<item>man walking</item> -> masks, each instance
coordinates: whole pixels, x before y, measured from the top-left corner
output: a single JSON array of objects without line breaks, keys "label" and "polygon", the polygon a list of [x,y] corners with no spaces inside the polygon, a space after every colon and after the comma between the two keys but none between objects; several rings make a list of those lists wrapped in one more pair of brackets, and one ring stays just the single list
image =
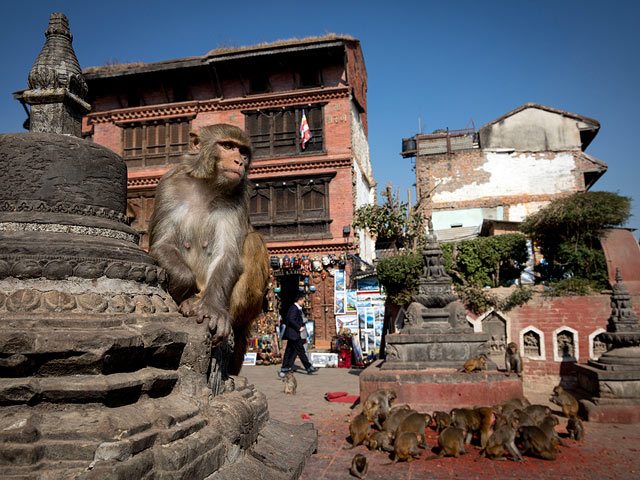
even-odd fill
[{"label": "man walking", "polygon": [[282,366],[279,375],[284,377],[284,374],[292,369],[296,356],[298,356],[306,370],[307,374],[316,373],[318,369],[312,365],[308,359],[304,349],[304,343],[307,341],[301,337],[301,333],[305,330],[302,311],[302,306],[305,300],[305,295],[298,295],[295,302],[288,310],[285,322],[286,326],[283,338],[287,339],[287,345],[284,354]]}]

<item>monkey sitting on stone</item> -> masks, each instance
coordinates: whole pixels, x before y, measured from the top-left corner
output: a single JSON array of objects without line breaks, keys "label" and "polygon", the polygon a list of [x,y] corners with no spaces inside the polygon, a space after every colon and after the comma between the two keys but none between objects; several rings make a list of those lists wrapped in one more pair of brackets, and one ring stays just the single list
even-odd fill
[{"label": "monkey sitting on stone", "polygon": [[554,387],[552,397],[548,400],[561,407],[564,416],[568,418],[574,416],[578,416],[579,405],[577,400],[571,394],[567,392],[559,385]]},{"label": "monkey sitting on stone", "polygon": [[476,371],[476,370],[481,371],[485,368],[486,364],[486,358],[483,356],[479,356],[467,360],[462,367],[458,372],[462,372],[469,373]]},{"label": "monkey sitting on stone", "polygon": [[284,394],[290,394],[295,395],[297,387],[297,381],[292,371],[288,371],[290,372],[286,372],[285,377],[281,378],[284,383]]},{"label": "monkey sitting on stone", "polygon": [[518,351],[518,348],[515,342],[510,342],[507,346],[505,356],[506,375],[510,376],[512,372],[516,373],[518,377],[522,377],[522,359]]},{"label": "monkey sitting on stone", "polygon": [[269,259],[262,236],[250,228],[248,211],[249,203],[247,172],[251,161],[250,140],[243,130],[231,125],[219,124],[201,128],[199,134],[192,133],[192,145],[196,152],[184,156],[181,164],[163,176],[157,187],[154,210],[149,223],[149,253],[167,273],[169,291],[184,316],[195,317],[198,324],[207,320],[213,346],[222,345],[233,330],[234,346],[228,369],[230,374],[238,374],[248,345],[251,324],[261,312],[263,296],[267,285],[269,273]]},{"label": "monkey sitting on stone", "polygon": [[353,457],[349,471],[355,477],[360,479],[364,479],[367,473],[368,469],[368,460],[363,454],[357,454]]}]

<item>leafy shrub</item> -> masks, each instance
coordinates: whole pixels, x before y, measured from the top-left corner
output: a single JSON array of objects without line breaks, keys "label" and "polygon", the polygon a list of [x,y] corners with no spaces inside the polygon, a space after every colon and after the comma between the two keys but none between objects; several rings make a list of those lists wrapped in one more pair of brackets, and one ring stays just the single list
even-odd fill
[{"label": "leafy shrub", "polygon": [[400,306],[407,306],[411,301],[411,295],[416,291],[418,284],[418,280],[422,272],[422,256],[419,254],[406,254],[379,259],[376,270],[378,279],[385,288],[389,300],[393,303]]}]

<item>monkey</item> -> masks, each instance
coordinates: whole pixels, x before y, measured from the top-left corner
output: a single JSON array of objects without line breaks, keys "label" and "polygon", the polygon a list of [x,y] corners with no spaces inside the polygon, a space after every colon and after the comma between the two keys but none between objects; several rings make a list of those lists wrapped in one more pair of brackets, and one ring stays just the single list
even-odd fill
[{"label": "monkey", "polygon": [[441,411],[434,411],[432,416],[434,421],[435,427],[436,432],[440,433],[443,430],[451,425],[451,417],[448,413]]},{"label": "monkey", "polygon": [[295,395],[297,387],[297,381],[292,371],[288,371],[290,372],[286,372],[285,376],[282,380],[284,383],[284,394],[290,394]]},{"label": "monkey", "polygon": [[394,460],[390,463],[395,463],[400,460],[412,462],[413,458],[420,455],[419,445],[424,444],[425,441],[424,434],[416,432],[403,432],[397,435],[393,445],[394,453]]},{"label": "monkey", "polygon": [[370,424],[367,418],[364,413],[360,413],[353,418],[350,424],[349,428],[350,436],[353,444],[349,447],[344,447],[344,449],[352,449],[368,440],[371,430]]},{"label": "monkey", "polygon": [[516,373],[518,377],[522,377],[522,367],[523,363],[516,344],[517,343],[511,342],[507,345],[505,356],[506,375],[510,376],[512,372]]},{"label": "monkey", "polygon": [[382,424],[387,417],[391,408],[392,401],[396,399],[397,395],[395,391],[387,389],[380,389],[370,394],[364,404],[363,410],[369,421],[374,423],[374,424],[380,431],[382,428]]},{"label": "monkey", "polygon": [[[539,425],[547,417],[552,415],[552,412],[550,408],[544,405],[536,404],[524,408],[523,412],[531,419],[534,425]],[[522,423],[519,425],[524,426]]]},{"label": "monkey", "polygon": [[554,437],[560,446],[566,446],[562,441],[555,429],[559,422],[557,417],[551,414],[543,419],[538,425],[541,430],[550,437]]},{"label": "monkey", "polygon": [[486,359],[484,356],[475,357],[470,359],[465,362],[462,368],[457,371],[462,372],[469,373],[473,372],[477,370],[481,371],[485,368],[486,364]]},{"label": "monkey", "polygon": [[559,385],[553,388],[553,393],[549,401],[556,404],[561,407],[563,415],[568,418],[574,416],[578,416],[579,405],[576,399],[571,394],[567,392]]},{"label": "monkey", "polygon": [[248,188],[247,173],[251,160],[250,140],[243,130],[231,125],[217,124],[201,128],[199,134],[192,133],[192,146],[197,152],[185,155],[181,164],[163,176],[157,187],[154,210],[149,223],[149,253],[167,273],[169,292],[179,306],[179,310],[185,317],[195,317],[198,324],[207,320],[213,346],[222,345],[233,329],[235,344],[229,366],[229,374],[238,374],[248,345],[251,324],[261,311],[263,295],[267,286],[269,270],[268,254],[261,235],[251,230],[248,214]]},{"label": "monkey", "polygon": [[[425,414],[414,412],[404,418],[396,430],[395,437],[398,438],[403,432],[414,432],[422,435],[424,440],[424,435],[425,429],[432,423],[432,418],[429,414]],[[426,448],[426,440],[423,446]]]},{"label": "monkey", "polygon": [[393,436],[390,432],[384,431],[376,431],[370,435],[368,440],[364,443],[369,450],[383,450],[389,452],[393,451]]},{"label": "monkey", "polygon": [[504,413],[505,408],[512,408],[523,409],[532,404],[525,398],[512,398],[501,403],[498,410],[500,413]]},{"label": "monkey", "polygon": [[388,417],[383,424],[383,431],[386,431],[392,434],[395,439],[395,434],[398,427],[406,417],[415,412],[407,406],[403,407],[394,408],[390,412]]},{"label": "monkey", "polygon": [[366,476],[368,469],[368,460],[363,454],[357,454],[353,457],[349,471],[351,474],[357,478],[362,479]]},{"label": "monkey", "polygon": [[469,444],[470,443],[475,432],[480,432],[480,438],[481,446],[484,447],[483,440],[486,445],[492,413],[492,409],[487,407],[486,408],[472,409],[453,409],[451,412],[452,424],[465,432],[465,443]]},{"label": "monkey", "polygon": [[550,437],[538,427],[534,426],[526,426],[518,428],[518,438],[522,449],[522,453],[530,452],[546,460],[555,460],[558,452],[558,444],[556,438]]},{"label": "monkey", "polygon": [[452,456],[458,458],[460,454],[466,453],[464,446],[464,441],[465,433],[462,429],[455,427],[447,427],[439,434],[438,439],[439,451],[437,455],[427,458],[429,460],[436,458],[441,458],[444,456]]},{"label": "monkey", "polygon": [[582,421],[576,416],[570,416],[566,428],[570,438],[576,441],[581,441],[584,436],[584,427]]},{"label": "monkey", "polygon": [[516,419],[512,419],[508,421],[498,414],[496,421],[496,426],[485,447],[480,452],[480,456],[475,459],[476,462],[485,456],[493,460],[504,459],[503,455],[505,448],[509,453],[514,461],[524,461],[522,455],[515,444],[515,440],[518,423]]}]

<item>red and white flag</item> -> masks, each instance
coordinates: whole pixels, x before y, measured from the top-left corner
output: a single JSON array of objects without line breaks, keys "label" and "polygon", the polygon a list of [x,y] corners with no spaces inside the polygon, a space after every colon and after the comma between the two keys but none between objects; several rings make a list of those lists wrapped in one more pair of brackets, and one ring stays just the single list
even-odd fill
[{"label": "red and white flag", "polygon": [[303,111],[300,127],[300,134],[302,151],[306,148],[306,145],[312,136],[310,130],[306,117],[304,110]]}]

